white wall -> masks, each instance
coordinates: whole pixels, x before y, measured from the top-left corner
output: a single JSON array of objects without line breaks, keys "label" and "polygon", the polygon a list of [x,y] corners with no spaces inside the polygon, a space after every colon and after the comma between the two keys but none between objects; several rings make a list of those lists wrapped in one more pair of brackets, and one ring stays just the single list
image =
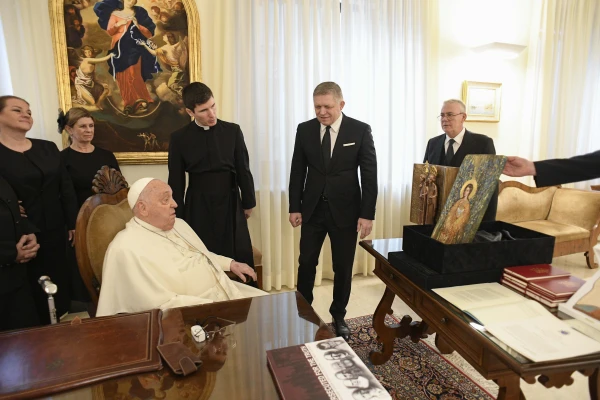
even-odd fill
[{"label": "white wall", "polygon": [[[439,89],[438,93],[440,108],[443,101],[449,98],[461,98],[462,86],[464,80],[502,83],[502,93],[500,123],[482,122],[466,122],[466,128],[475,132],[485,134],[493,138],[497,154],[514,155],[521,136],[523,93],[527,64],[527,48],[514,60],[498,60],[472,52],[472,47],[494,42],[528,45],[530,24],[533,11],[533,2],[518,0],[440,0],[439,7],[440,16],[439,71]],[[443,132],[440,127],[437,131],[429,133],[430,138]]]}]

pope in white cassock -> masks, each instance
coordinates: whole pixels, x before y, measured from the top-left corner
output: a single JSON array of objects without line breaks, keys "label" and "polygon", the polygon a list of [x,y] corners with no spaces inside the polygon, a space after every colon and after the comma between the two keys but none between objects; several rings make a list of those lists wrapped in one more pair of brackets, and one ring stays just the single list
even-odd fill
[{"label": "pope in white cassock", "polygon": [[126,225],[125,229],[118,233],[108,247],[103,266],[103,279],[96,316],[136,312],[159,308],[164,309],[264,295],[265,292],[229,279],[224,271],[232,271],[245,282],[246,275],[256,281],[256,273],[247,265],[210,252],[188,224],[175,216],[176,203],[172,197],[172,190],[165,182],[152,178],[144,178],[135,182],[129,190],[128,201],[134,216]]}]

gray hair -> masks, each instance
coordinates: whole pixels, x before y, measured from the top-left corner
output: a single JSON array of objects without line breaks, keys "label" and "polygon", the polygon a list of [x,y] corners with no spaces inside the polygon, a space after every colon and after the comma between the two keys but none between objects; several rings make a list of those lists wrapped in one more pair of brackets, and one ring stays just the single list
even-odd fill
[{"label": "gray hair", "polygon": [[458,104],[462,113],[466,113],[466,107],[465,103],[461,100],[457,99],[449,99],[445,101],[444,101],[442,107],[447,104]]},{"label": "gray hair", "polygon": [[339,101],[343,101],[343,96],[342,91],[340,86],[334,82],[322,82],[315,88],[313,93],[313,97],[317,96],[322,95],[332,94],[335,99]]}]

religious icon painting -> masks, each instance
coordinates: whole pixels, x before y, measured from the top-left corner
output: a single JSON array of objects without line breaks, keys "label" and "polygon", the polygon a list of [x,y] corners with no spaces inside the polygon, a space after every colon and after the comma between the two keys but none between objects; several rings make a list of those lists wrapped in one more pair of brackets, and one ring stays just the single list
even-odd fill
[{"label": "religious icon painting", "polygon": [[189,123],[190,119],[185,110],[182,99],[182,90],[189,82],[201,80],[200,57],[200,34],[197,7],[193,0],[50,0],[50,7],[60,107],[65,111],[73,107],[82,107],[91,111],[95,121],[95,135],[93,143],[114,153],[121,164],[137,164],[166,163],[170,134]]},{"label": "religious icon painting", "polygon": [[474,237],[489,203],[498,186],[498,180],[506,162],[506,157],[489,155],[467,155],[460,168],[456,179],[431,237],[446,244],[470,243]]}]

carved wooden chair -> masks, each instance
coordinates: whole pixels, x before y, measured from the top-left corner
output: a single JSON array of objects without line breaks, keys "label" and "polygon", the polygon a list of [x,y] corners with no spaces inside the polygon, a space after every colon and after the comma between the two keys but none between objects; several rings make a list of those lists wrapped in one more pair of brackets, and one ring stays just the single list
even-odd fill
[{"label": "carved wooden chair", "polygon": [[[126,224],[133,216],[127,201],[129,186],[120,172],[107,166],[103,166],[94,177],[92,189],[96,194],[87,199],[82,206],[77,217],[75,248],[80,273],[93,302],[93,309],[90,315],[95,314],[102,282],[102,270],[104,258],[108,246],[118,232],[124,229]],[[262,289],[262,255],[259,250],[253,247],[254,260],[258,281],[258,287]],[[238,280],[237,275],[227,271],[228,277]]]}]

